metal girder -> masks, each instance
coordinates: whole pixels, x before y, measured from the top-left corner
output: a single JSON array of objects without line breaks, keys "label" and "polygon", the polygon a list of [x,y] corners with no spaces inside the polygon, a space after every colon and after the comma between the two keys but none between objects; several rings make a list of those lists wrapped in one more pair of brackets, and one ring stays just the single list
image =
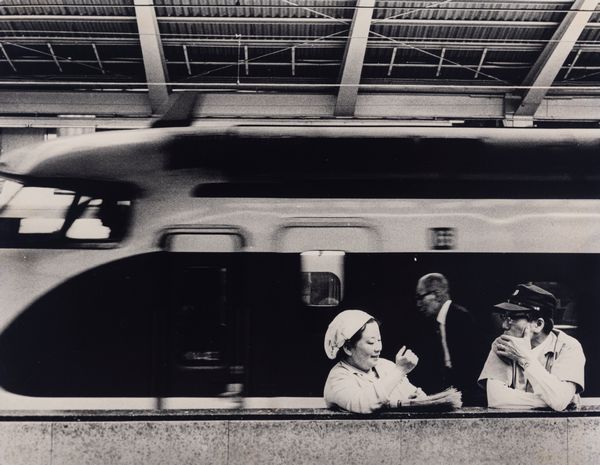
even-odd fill
[{"label": "metal girder", "polygon": [[[351,24],[347,20],[340,18],[318,17],[268,17],[220,16],[161,16],[156,19],[162,23],[246,24],[299,24],[336,25]],[[415,19],[391,18],[374,20],[373,25],[402,26],[431,26],[486,27],[512,27],[545,28],[556,26],[561,23],[554,21],[489,20],[459,19]],[[0,23],[25,21],[30,22],[112,22],[132,22],[136,20],[135,16],[61,15],[1,15]],[[600,23],[590,23],[590,27],[600,27]]]},{"label": "metal girder", "polygon": [[388,69],[387,76],[390,76],[393,70],[395,59],[397,52],[397,47],[394,47],[392,53],[389,65],[388,64]]},{"label": "metal girder", "polygon": [[485,58],[487,54],[488,49],[486,48],[484,48],[478,65],[477,68],[476,72],[474,76],[474,79],[477,79],[483,65]]},{"label": "metal girder", "polygon": [[190,75],[192,74],[190,62],[187,47],[187,45],[183,45],[183,49],[186,66],[186,68],[189,76]]},{"label": "metal girder", "polygon": [[[67,125],[101,127],[137,127],[150,122],[150,109],[146,93],[122,92],[0,92],[0,127],[30,126],[63,127]],[[385,93],[363,92],[357,96],[355,118],[369,118],[414,119],[437,120],[463,119],[500,120],[504,118],[505,98],[503,94],[425,93]],[[307,117],[330,118],[334,116],[335,96],[325,92],[315,93],[282,92],[278,93],[251,93],[207,92],[202,95],[202,105],[197,110],[196,116],[200,118],[242,118],[246,117],[285,118],[303,119]],[[600,121],[600,95],[583,97],[546,97],[542,103],[544,110],[536,115],[535,121]],[[56,115],[70,115],[70,118],[60,118]]]},{"label": "metal girder", "polygon": [[138,129],[149,127],[152,122],[152,118],[128,118],[116,117],[100,118],[68,117],[70,118],[58,117],[18,116],[0,116],[0,128],[85,128],[108,129]]},{"label": "metal girder", "polygon": [[61,114],[80,115],[135,117],[151,117],[151,112],[148,101],[148,97],[145,93],[133,92],[80,92],[66,91],[62,92],[38,91],[6,91],[0,91],[0,115],[57,115]]},{"label": "metal girder", "polygon": [[375,0],[357,0],[355,12],[346,47],[341,69],[340,78],[340,85],[335,106],[334,114],[337,116],[353,116],[355,108],[358,91],[367,45],[370,27],[375,4]]},{"label": "metal girder", "polygon": [[443,67],[444,57],[446,52],[446,48],[442,48],[441,53],[439,58],[439,62],[437,66],[436,75],[436,77],[439,77],[441,73],[442,65]]},{"label": "metal girder", "polygon": [[63,70],[60,64],[51,44],[47,42],[47,46],[55,64],[60,72],[61,72],[62,74]]},{"label": "metal girder", "polygon": [[579,58],[583,50],[579,49],[576,54],[574,58],[568,68],[564,76],[564,79],[567,79],[569,75],[575,66],[575,65]]},{"label": "metal girder", "polygon": [[153,0],[134,0],[136,18],[146,77],[151,108],[155,114],[167,103],[169,95],[167,84],[168,82],[168,74],[157,20],[155,12]]},{"label": "metal girder", "polygon": [[519,105],[514,112],[514,117],[533,117],[551,86],[575,43],[588,23],[594,11],[598,5],[598,0],[575,0],[559,26],[523,81],[522,85],[527,88]]},{"label": "metal girder", "polygon": [[106,72],[105,70],[98,51],[95,43],[93,43],[91,44],[95,55],[98,65],[102,73],[102,74],[106,74]]},{"label": "metal girder", "polygon": [[5,58],[5,59],[14,72],[17,72],[17,70],[8,54],[3,46],[2,42],[1,44],[0,42],[0,50]]},{"label": "metal girder", "polygon": [[[491,39],[485,40],[469,40],[458,38],[439,39],[435,38],[418,38],[396,37],[391,36],[394,40],[393,47],[399,49],[429,48],[435,50],[443,48],[449,50],[469,50],[482,51],[487,48],[488,52],[495,51],[515,51],[532,52],[541,51],[548,41],[541,39],[519,42],[509,42]],[[33,37],[9,36],[3,36],[3,41],[21,45],[44,45],[50,41],[55,45],[89,46],[92,44],[108,46],[127,46],[139,44],[139,39],[123,37],[113,38],[97,36],[87,37],[69,37],[37,36]],[[340,35],[334,38],[314,40],[318,37],[306,36],[299,38],[285,38],[244,36],[244,43],[250,47],[266,48],[271,47],[324,48],[340,48],[345,46],[348,39]],[[238,40],[234,37],[229,38],[225,37],[184,37],[180,38],[162,37],[161,41],[165,47],[223,47],[238,48]],[[574,45],[574,50],[581,50],[587,52],[600,53],[600,45],[596,42],[578,43]],[[368,48],[390,49],[390,39],[385,40],[375,37],[369,39]]]}]

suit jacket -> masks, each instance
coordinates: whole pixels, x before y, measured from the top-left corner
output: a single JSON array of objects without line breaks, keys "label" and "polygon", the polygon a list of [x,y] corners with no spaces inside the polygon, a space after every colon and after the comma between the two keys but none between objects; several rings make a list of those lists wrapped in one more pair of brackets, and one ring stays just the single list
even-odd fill
[{"label": "suit jacket", "polygon": [[449,308],[446,320],[446,340],[452,363],[452,369],[446,369],[444,365],[442,348],[440,364],[442,368],[442,378],[446,384],[452,385],[463,392],[463,402],[467,405],[485,405],[485,392],[477,385],[477,380],[486,355],[481,329],[476,327],[470,314],[465,308],[452,302]]},{"label": "suit jacket", "polygon": [[462,392],[464,405],[485,405],[485,393],[477,384],[477,380],[485,359],[488,349],[482,343],[483,338],[480,329],[476,327],[470,314],[465,308],[452,302],[449,308],[446,319],[446,340],[452,364],[452,369],[446,369],[444,362],[444,356],[438,321],[434,319],[421,320],[420,326],[415,329],[411,344],[419,358],[419,362],[414,372],[411,376],[413,383],[421,387],[429,394],[438,392],[450,386],[454,386]]}]

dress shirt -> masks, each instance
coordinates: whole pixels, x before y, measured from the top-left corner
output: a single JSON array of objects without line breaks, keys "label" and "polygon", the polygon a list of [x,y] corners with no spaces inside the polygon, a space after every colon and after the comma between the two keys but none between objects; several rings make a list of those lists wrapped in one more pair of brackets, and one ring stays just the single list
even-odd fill
[{"label": "dress shirt", "polygon": [[[488,404],[500,408],[521,408],[550,407],[556,410],[563,410],[571,403],[576,405],[579,401],[578,393],[584,390],[584,373],[585,357],[580,344],[577,340],[561,331],[554,329],[540,345],[533,349],[534,360],[524,368],[517,364],[499,357],[492,349],[489,354],[479,378],[479,383],[487,379]],[[492,393],[494,398],[489,398]]]},{"label": "dress shirt", "polygon": [[452,368],[452,362],[449,350],[447,343],[446,332],[446,319],[452,300],[446,300],[440,309],[436,318],[436,319],[440,326],[439,328],[440,330],[441,342],[444,354],[444,364],[446,368]]}]

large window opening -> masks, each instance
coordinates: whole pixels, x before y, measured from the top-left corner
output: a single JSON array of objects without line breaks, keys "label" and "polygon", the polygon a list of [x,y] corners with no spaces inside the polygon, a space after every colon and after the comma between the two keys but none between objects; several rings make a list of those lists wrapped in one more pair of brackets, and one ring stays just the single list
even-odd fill
[{"label": "large window opening", "polygon": [[0,194],[0,247],[71,247],[116,242],[120,241],[125,236],[130,216],[132,201],[127,195],[110,192],[104,194],[96,193],[91,194],[82,191],[43,186],[27,185],[8,180],[2,182]]}]

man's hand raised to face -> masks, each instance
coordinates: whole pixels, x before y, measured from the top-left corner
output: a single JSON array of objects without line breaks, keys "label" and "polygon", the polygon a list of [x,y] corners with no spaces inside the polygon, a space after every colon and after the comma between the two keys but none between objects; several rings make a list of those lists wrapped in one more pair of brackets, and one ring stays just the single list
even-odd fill
[{"label": "man's hand raised to face", "polygon": [[529,326],[526,326],[523,336],[519,338],[514,336],[504,335],[499,336],[492,344],[494,352],[498,355],[517,362],[522,366],[528,363],[532,359],[531,336],[531,330]]}]

